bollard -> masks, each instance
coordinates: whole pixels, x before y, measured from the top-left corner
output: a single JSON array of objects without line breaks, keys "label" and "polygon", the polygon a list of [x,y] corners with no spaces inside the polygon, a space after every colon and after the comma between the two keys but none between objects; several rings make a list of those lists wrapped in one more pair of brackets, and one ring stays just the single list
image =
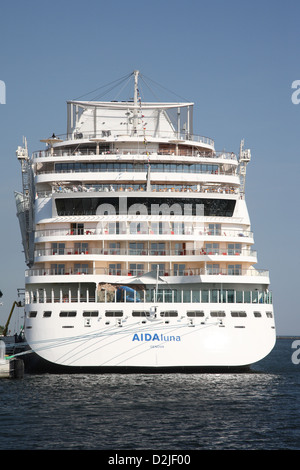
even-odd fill
[{"label": "bollard", "polygon": [[24,374],[24,364],[23,360],[14,358],[10,360],[10,377],[15,379],[19,379],[23,378]]}]

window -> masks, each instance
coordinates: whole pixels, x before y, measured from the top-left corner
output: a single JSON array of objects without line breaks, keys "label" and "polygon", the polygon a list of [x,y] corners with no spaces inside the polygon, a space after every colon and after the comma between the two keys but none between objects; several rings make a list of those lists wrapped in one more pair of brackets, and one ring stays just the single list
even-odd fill
[{"label": "window", "polygon": [[204,315],[204,311],[198,310],[194,310],[196,311],[187,311],[187,316],[190,317],[203,317]]},{"label": "window", "polygon": [[206,243],[205,247],[206,251],[206,254],[210,255],[213,254],[219,254],[219,244],[217,243]]},{"label": "window", "polygon": [[241,265],[239,264],[235,264],[237,265],[228,265],[228,275],[241,275],[242,273]]},{"label": "window", "polygon": [[79,242],[74,244],[75,254],[83,254],[81,253],[87,254],[88,252],[88,243],[81,243]]},{"label": "window", "polygon": [[43,317],[47,318],[50,317],[51,317],[52,313],[52,311],[44,311],[43,313]]},{"label": "window", "polygon": [[123,315],[123,311],[119,310],[112,310],[110,311],[106,310],[105,312],[105,316],[108,317],[122,317]]},{"label": "window", "polygon": [[72,223],[71,226],[71,234],[78,235],[83,235],[84,231],[84,224],[80,223]]},{"label": "window", "polygon": [[225,311],[211,311],[210,313],[211,317],[225,317]]},{"label": "window", "polygon": [[121,273],[121,264],[119,263],[115,264],[109,264],[109,274],[112,275],[120,275]]},{"label": "window", "polygon": [[157,294],[157,301],[166,302],[170,303],[171,302],[173,301],[173,290],[171,289],[162,289],[164,290],[158,289]]},{"label": "window", "polygon": [[201,299],[203,303],[208,303],[209,301],[209,290],[202,290],[201,293]]},{"label": "window", "polygon": [[65,244],[63,243],[52,243],[51,248],[52,246],[52,252],[53,256],[55,254],[63,255],[64,253],[65,248]]},{"label": "window", "polygon": [[200,291],[197,290],[197,291],[192,290],[192,302],[197,303],[201,302],[200,301]]},{"label": "window", "polygon": [[83,313],[83,317],[98,317],[98,311],[84,311]]},{"label": "window", "polygon": [[171,311],[164,311],[160,313],[160,316],[163,317],[176,317],[178,316],[178,312],[174,310],[169,310]]},{"label": "window", "polygon": [[29,311],[28,317],[31,318],[35,318],[37,315],[37,311]]},{"label": "window", "polygon": [[191,291],[189,290],[182,290],[182,302],[186,302],[190,303],[191,301]]},{"label": "window", "polygon": [[209,224],[208,229],[208,234],[211,235],[221,235],[221,224]]},{"label": "window", "polygon": [[[109,222],[108,225],[108,233],[111,234],[119,234],[120,232],[120,223],[118,222]],[[109,215],[108,213],[107,215]]]},{"label": "window", "polygon": [[[143,233],[141,234],[146,234],[148,230],[147,223],[148,222],[130,222],[130,224],[129,228],[130,234],[138,234]],[[137,214],[138,215],[139,215],[138,211]]]},{"label": "window", "polygon": [[51,274],[56,274],[54,275],[60,274],[64,274],[65,272],[65,265],[63,264],[51,264]]},{"label": "window", "polygon": [[211,294],[211,302],[215,303],[219,302],[219,298],[220,290],[218,289],[212,289]]},{"label": "window", "polygon": [[184,274],[185,268],[185,264],[174,264],[174,276],[183,276]]},{"label": "window", "polygon": [[74,270],[75,274],[80,274],[80,273],[84,274],[88,274],[88,264],[83,264],[77,263],[79,264],[74,264]]},{"label": "window", "polygon": [[110,243],[109,244],[109,253],[112,254],[120,254],[120,243],[118,242],[112,242]]},{"label": "window", "polygon": [[162,276],[164,275],[165,271],[165,265],[164,263],[162,264],[152,264],[151,267],[151,271],[156,273],[158,268],[158,274]]},{"label": "window", "polygon": [[61,317],[75,317],[77,313],[76,311],[61,311],[59,315]]},{"label": "window", "polygon": [[146,254],[146,252],[144,252],[144,243],[134,242],[130,242],[129,245],[129,254],[132,255],[139,255]]},{"label": "window", "polygon": [[133,317],[145,317],[150,315],[150,312],[148,311],[133,311],[132,314]]},{"label": "window", "polygon": [[144,272],[144,266],[143,264],[131,263],[129,266],[129,273],[134,276],[141,276]]},{"label": "window", "polygon": [[246,317],[247,315],[245,311],[231,311],[231,316],[234,317]]},{"label": "window", "polygon": [[254,317],[259,318],[261,318],[262,317],[261,312],[257,311],[254,311]]},{"label": "window", "polygon": [[241,252],[241,244],[239,243],[231,243],[229,244],[228,245],[228,255],[240,254]]},{"label": "window", "polygon": [[271,311],[267,311],[266,314],[267,318],[273,318],[273,315]]},{"label": "window", "polygon": [[175,249],[174,254],[177,255],[181,255],[185,254],[185,244],[183,243],[175,243]]},{"label": "window", "polygon": [[[230,289],[228,289],[227,292],[227,302],[230,303],[234,303],[234,290]],[[224,300],[223,300],[224,302],[226,301]],[[225,295],[225,292],[224,293]]]},{"label": "window", "polygon": [[171,222],[171,234],[183,234],[184,232],[184,222]]},{"label": "window", "polygon": [[151,255],[164,255],[165,253],[165,243],[163,242],[161,243],[151,243]]},{"label": "window", "polygon": [[211,275],[215,274],[219,274],[220,273],[220,269],[219,264],[207,264],[207,274]]}]

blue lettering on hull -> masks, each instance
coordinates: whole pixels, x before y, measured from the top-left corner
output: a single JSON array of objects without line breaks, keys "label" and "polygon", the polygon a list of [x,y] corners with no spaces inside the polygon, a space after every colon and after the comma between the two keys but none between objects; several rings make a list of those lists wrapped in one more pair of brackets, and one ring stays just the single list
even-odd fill
[{"label": "blue lettering on hull", "polygon": [[156,341],[160,342],[160,341],[164,342],[171,341],[181,341],[181,337],[179,336],[159,334],[155,333],[156,334],[144,333],[135,333],[133,336],[132,341],[148,341],[146,342],[152,341]]}]

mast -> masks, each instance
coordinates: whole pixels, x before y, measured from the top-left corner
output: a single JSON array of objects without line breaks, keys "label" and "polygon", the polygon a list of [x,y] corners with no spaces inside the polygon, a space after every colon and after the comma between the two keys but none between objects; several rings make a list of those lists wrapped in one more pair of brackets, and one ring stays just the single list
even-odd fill
[{"label": "mast", "polygon": [[137,131],[138,119],[138,80],[139,72],[140,71],[136,70],[132,73],[134,73],[134,100],[133,119],[133,129],[135,135]]},{"label": "mast", "polygon": [[33,239],[34,233],[34,185],[30,159],[28,154],[27,141],[24,137],[24,147],[18,146],[16,153],[17,157],[21,165],[23,193],[15,192],[15,197],[17,208],[17,215],[19,219],[25,256],[26,260],[26,264],[30,267],[34,264],[34,253],[33,255],[34,245]]},{"label": "mast", "polygon": [[244,139],[242,139],[240,144],[239,161],[239,165],[240,185],[240,189],[241,197],[243,200],[245,193],[246,172],[246,167],[249,162],[250,162],[251,158],[251,154],[250,149],[244,149]]}]

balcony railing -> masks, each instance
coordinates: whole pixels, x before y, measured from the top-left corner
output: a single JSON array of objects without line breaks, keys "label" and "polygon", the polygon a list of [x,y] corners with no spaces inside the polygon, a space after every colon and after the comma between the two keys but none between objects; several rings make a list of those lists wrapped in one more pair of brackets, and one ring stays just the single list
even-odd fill
[{"label": "balcony railing", "polygon": [[156,151],[151,150],[147,151],[143,145],[141,148],[127,149],[123,149],[113,148],[109,150],[100,150],[98,154],[96,153],[96,149],[86,148],[80,147],[79,150],[76,145],[76,149],[72,148],[73,149],[67,148],[63,149],[55,148],[51,151],[51,149],[34,151],[33,154],[33,158],[56,157],[75,156],[73,157],[104,155],[146,155],[144,156],[153,155],[174,156],[175,154],[179,156],[190,156],[202,158],[222,159],[229,160],[237,160],[237,156],[232,152],[216,151],[218,152],[201,152],[195,148],[189,149],[178,149],[177,153],[172,149],[163,149]]},{"label": "balcony railing", "polygon": [[[120,165],[118,166],[116,165],[110,168],[84,168],[76,170],[77,169],[70,169],[60,170],[56,169],[50,170],[38,170],[35,175],[41,175],[48,174],[52,175],[61,174],[67,175],[65,174],[100,173],[147,173],[147,167],[138,167],[138,166],[130,168],[124,168]],[[156,168],[151,165],[151,174],[156,173],[173,173],[184,174],[209,175],[213,175],[217,177],[218,175],[227,176],[237,176],[236,171],[232,169],[224,171],[219,169],[214,171],[206,170],[197,170],[194,165],[181,165],[187,168],[173,168],[171,164],[169,169],[167,165],[163,165],[162,168]]]},{"label": "balcony railing", "polygon": [[[36,193],[36,198],[45,198],[50,197],[54,194],[59,193],[97,192],[124,192],[139,192],[146,191],[146,184],[141,183],[137,184],[132,183],[126,184],[123,183],[119,184],[111,183],[113,184],[90,184],[66,186],[67,185],[53,186],[52,191],[46,190],[40,191],[39,189]],[[174,184],[151,184],[151,192],[163,192],[206,193],[231,194],[229,195],[239,194],[239,188],[229,186],[225,184],[220,184],[215,187],[211,187],[201,184],[182,184],[178,185]]]},{"label": "balcony railing", "polygon": [[230,249],[215,249],[211,251],[200,249],[177,249],[173,250],[167,249],[159,250],[153,249],[147,250],[149,249],[102,248],[91,248],[84,250],[79,250],[75,248],[67,248],[61,249],[39,249],[34,252],[34,257],[47,256],[55,256],[78,255],[98,255],[121,256],[215,256],[219,255],[224,256],[238,256],[257,257],[257,251],[246,249],[240,249],[236,250]]},{"label": "balcony railing", "polygon": [[112,227],[105,228],[108,223],[103,223],[104,227],[71,229],[44,229],[35,231],[35,239],[43,237],[61,237],[78,236],[85,237],[105,235],[134,235],[138,236],[143,235],[155,235],[153,236],[162,235],[185,235],[211,237],[224,237],[231,238],[229,237],[248,238],[253,239],[253,232],[240,230],[226,229],[215,229],[211,230],[201,227],[185,227],[183,231],[179,230],[175,231],[170,228],[168,231],[164,226],[163,233],[153,226],[143,227],[140,232],[137,228],[137,222],[126,222],[126,230],[118,232],[116,222],[112,222]]},{"label": "balcony railing", "polygon": [[[142,276],[148,272],[138,269],[120,269],[98,268],[58,268],[54,269],[50,268],[41,268],[37,269],[29,269],[25,271],[25,277],[37,276],[78,275],[98,275],[121,276]],[[236,267],[230,267],[226,268],[215,268],[211,269],[199,268],[187,268],[183,270],[177,269],[170,270],[166,269],[159,271],[159,276],[193,276],[206,275],[245,276],[269,276],[269,271],[267,270],[248,269],[244,270]]]}]

